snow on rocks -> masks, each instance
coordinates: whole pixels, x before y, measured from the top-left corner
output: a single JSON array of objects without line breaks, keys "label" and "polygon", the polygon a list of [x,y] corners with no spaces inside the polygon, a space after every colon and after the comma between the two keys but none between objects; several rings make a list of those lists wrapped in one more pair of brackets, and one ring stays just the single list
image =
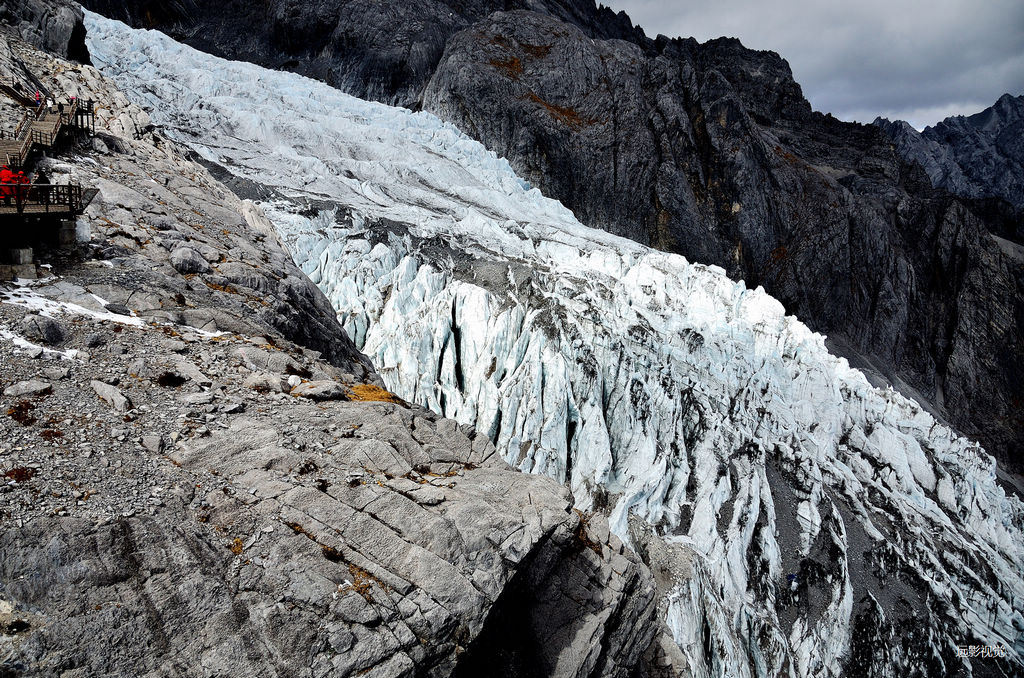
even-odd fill
[{"label": "snow on rocks", "polygon": [[[770,296],[729,280],[720,269],[695,264],[580,225],[569,211],[532,189],[501,159],[434,117],[356,100],[313,80],[205,56],[161,36],[86,15],[96,63],[138,102],[152,107],[155,121],[244,180],[272,183],[283,200],[262,205],[296,260],[327,295],[349,333],[396,394],[487,433],[511,465],[568,482],[579,507],[609,510],[613,532],[641,548],[658,541],[667,551],[661,611],[694,676],[842,675],[851,661],[869,664],[874,675],[910,676],[970,663],[954,654],[960,644],[1002,645],[1018,670],[1024,653],[1024,505],[997,485],[992,458],[892,389],[876,389]],[[643,538],[634,526],[637,516],[654,528]]]}]

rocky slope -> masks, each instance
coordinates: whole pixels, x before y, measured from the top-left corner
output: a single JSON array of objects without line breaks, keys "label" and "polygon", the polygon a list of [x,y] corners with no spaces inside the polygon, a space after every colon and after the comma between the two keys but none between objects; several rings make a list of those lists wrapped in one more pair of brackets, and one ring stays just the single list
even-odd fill
[{"label": "rocky slope", "polygon": [[933,185],[944,188],[957,195],[969,198],[1001,198],[1019,209],[1024,209],[1024,104],[1024,95],[1016,96],[1005,94],[992,106],[972,116],[952,116],[919,132],[903,121],[891,121],[880,118],[873,122],[888,135],[902,155],[922,165]]},{"label": "rocky slope", "polygon": [[[612,530],[639,550],[656,577],[659,613],[671,630],[678,662],[696,676],[853,675],[997,675],[1019,671],[1024,616],[1021,611],[1024,506],[997,486],[993,459],[891,389],[876,389],[762,290],[730,282],[723,272],[581,225],[570,212],[528,185],[507,163],[438,118],[354,99],[316,81],[201,55],[155,32],[135,31],[91,14],[88,21],[95,61],[172,136],[187,142],[238,190],[255,194],[299,263],[326,293],[356,343],[372,357],[388,387],[487,434],[512,465],[569,482],[579,508],[609,511]],[[1004,663],[958,658],[956,645],[993,643],[1009,649]],[[658,644],[663,660],[672,661],[672,645]]]},{"label": "rocky slope", "polygon": [[1013,466],[1020,466],[1024,441],[1019,404],[1024,399],[1023,274],[1018,241],[995,240],[992,230],[1007,238],[1003,217],[934,189],[915,164],[902,159],[878,128],[846,123],[812,112],[786,62],[774,53],[750,51],[730,38],[710,41],[648,39],[625,18],[585,0],[450,3],[437,1],[366,3],[349,0],[326,0],[313,4],[276,0],[253,12],[248,4],[89,0],[85,5],[143,26],[160,28],[209,52],[309,74],[360,96],[428,110],[453,123],[512,163],[520,175],[569,207],[584,223],[724,269],[733,278],[764,287],[854,362],[923,402]]},{"label": "rocky slope", "polygon": [[[0,70],[9,79],[14,56],[53,90],[98,100],[98,138],[44,162],[51,179],[97,187],[100,193],[78,224],[84,243],[77,251],[49,254],[49,276],[36,283],[0,284],[0,577],[0,676],[127,676],[131,675],[410,676],[477,675],[481,659],[505,655],[511,676],[523,662],[556,676],[624,676],[665,664],[651,574],[607,529],[606,520],[574,511],[570,493],[550,479],[513,472],[484,437],[384,391],[367,360],[349,341],[323,294],[295,266],[261,210],[235,196],[148,124],[149,117],[95,71],[38,53],[3,26]],[[514,633],[494,632],[506,618],[518,622]]]}]

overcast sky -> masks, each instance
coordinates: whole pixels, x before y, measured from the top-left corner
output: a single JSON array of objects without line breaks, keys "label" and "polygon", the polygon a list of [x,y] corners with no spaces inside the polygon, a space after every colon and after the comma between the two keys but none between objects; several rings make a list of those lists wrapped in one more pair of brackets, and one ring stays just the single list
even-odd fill
[{"label": "overcast sky", "polygon": [[870,122],[877,116],[904,119],[919,129],[954,114],[973,114],[993,104],[1003,93],[1024,94],[1024,0],[799,0],[602,0],[605,5],[624,10],[651,36],[694,37],[701,41],[721,36],[737,37],[749,48],[775,50],[790,63],[795,77],[814,108],[846,120]]}]

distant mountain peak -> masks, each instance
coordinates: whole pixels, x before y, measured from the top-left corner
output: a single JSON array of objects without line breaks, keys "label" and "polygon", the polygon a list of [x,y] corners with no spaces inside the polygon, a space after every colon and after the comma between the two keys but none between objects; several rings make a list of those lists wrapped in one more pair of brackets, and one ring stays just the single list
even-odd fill
[{"label": "distant mountain peak", "polygon": [[975,114],[951,116],[920,132],[908,133],[909,124],[902,121],[891,122],[880,117],[873,123],[889,136],[904,157],[923,166],[934,186],[944,188],[957,195],[969,198],[1002,198],[1018,209],[1024,208],[1024,96],[1005,93],[991,106]]}]

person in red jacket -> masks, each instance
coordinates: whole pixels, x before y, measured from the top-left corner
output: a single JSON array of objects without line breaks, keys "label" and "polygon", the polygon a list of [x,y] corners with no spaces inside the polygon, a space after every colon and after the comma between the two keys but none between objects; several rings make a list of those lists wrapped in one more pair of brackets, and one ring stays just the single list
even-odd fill
[{"label": "person in red jacket", "polygon": [[0,197],[2,197],[5,204],[9,204],[12,193],[13,187],[8,184],[14,183],[14,174],[5,164],[0,171]]},{"label": "person in red jacket", "polygon": [[15,181],[18,185],[16,189],[18,193],[18,202],[22,203],[27,200],[28,196],[30,181],[23,171],[18,171]]}]

